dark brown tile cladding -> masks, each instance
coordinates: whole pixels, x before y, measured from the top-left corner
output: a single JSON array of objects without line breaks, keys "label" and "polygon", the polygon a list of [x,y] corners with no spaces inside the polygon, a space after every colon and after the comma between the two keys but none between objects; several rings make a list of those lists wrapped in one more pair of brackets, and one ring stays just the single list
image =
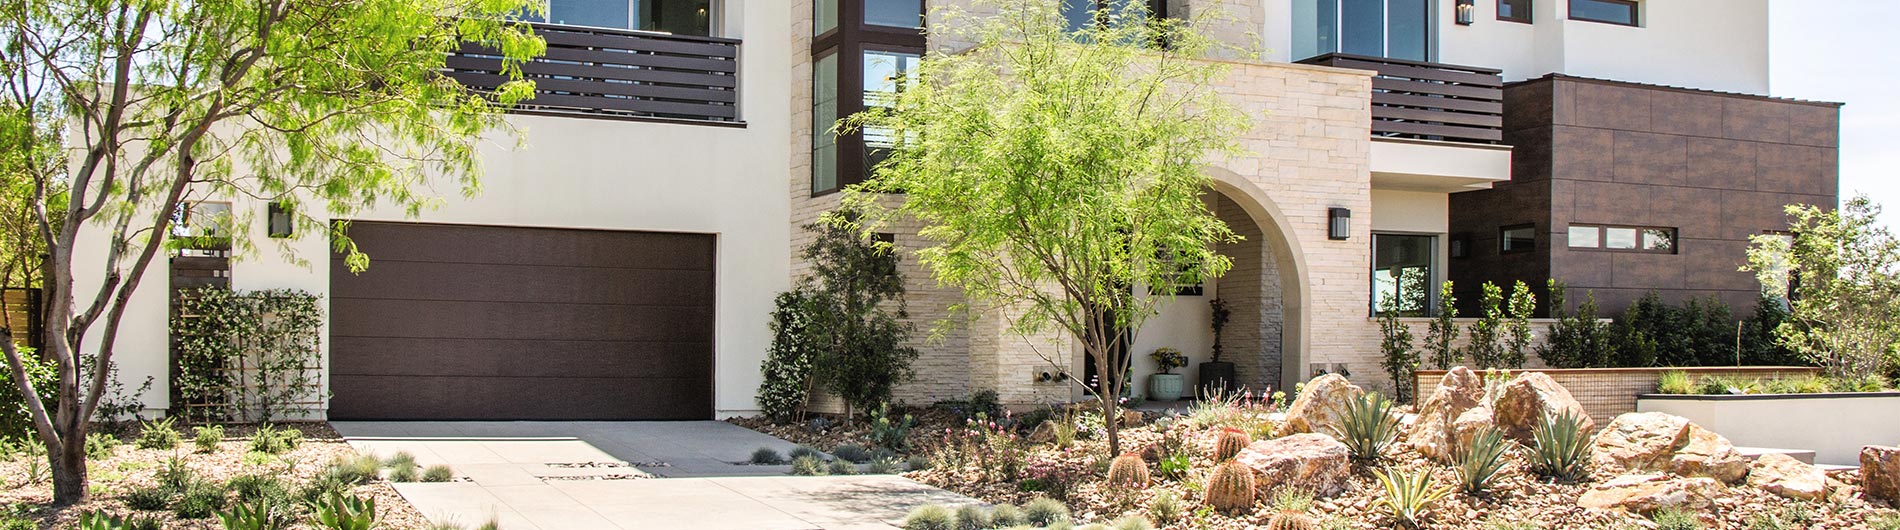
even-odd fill
[{"label": "dark brown tile cladding", "polygon": [[1668,134],[1717,138],[1723,136],[1723,106],[1720,99],[1694,94],[1665,91],[1651,91],[1651,126],[1649,131]]},{"label": "dark brown tile cladding", "polygon": [[1604,129],[1560,126],[1553,129],[1551,145],[1551,177],[1558,179],[1612,181],[1615,175],[1615,131]]},{"label": "dark brown tile cladding", "polygon": [[1682,182],[1684,186],[1699,188],[1712,188],[1755,189],[1757,156],[1757,143],[1753,142],[1715,138],[1690,137],[1685,139],[1688,160]]},{"label": "dark brown tile cladding", "polygon": [[1735,273],[1746,261],[1745,253],[1749,243],[1745,240],[1696,239],[1684,241],[1681,254],[1685,263],[1686,273],[1681,287],[1694,290],[1745,290],[1757,287],[1758,283],[1752,275]]},{"label": "dark brown tile cladding", "polygon": [[1839,142],[1840,113],[1838,108],[1833,108],[1814,106],[1792,106],[1790,110],[1789,126],[1791,133],[1791,142],[1803,145],[1831,148],[1837,147]]},{"label": "dark brown tile cladding", "polygon": [[1649,131],[1651,124],[1651,91],[1639,88],[1588,83],[1575,85],[1574,123],[1579,126],[1629,131]]},{"label": "dark brown tile cladding", "polygon": [[1650,186],[1623,183],[1579,181],[1575,188],[1573,222],[1597,224],[1647,224],[1650,220]]},{"label": "dark brown tile cladding", "polygon": [[1758,147],[1757,168],[1757,183],[1754,189],[1766,192],[1811,193],[1834,180],[1838,163],[1836,149],[1782,144],[1762,144]]},{"label": "dark brown tile cladding", "polygon": [[1677,228],[1681,239],[1706,239],[1723,237],[1722,208],[1714,190],[1699,188],[1656,186],[1650,188],[1652,206],[1649,216],[1649,224]]},{"label": "dark brown tile cladding", "polygon": [[1735,98],[1722,98],[1724,109],[1724,136],[1728,138],[1776,143],[1790,143],[1792,135],[1790,130],[1791,104],[1780,102]]},{"label": "dark brown tile cladding", "polygon": [[1681,185],[1686,169],[1687,152],[1685,138],[1681,136],[1625,131],[1615,131],[1612,157],[1614,161],[1613,180],[1622,183],[1670,185]]},{"label": "dark brown tile cladding", "polygon": [[1528,129],[1548,129],[1554,118],[1553,95],[1554,85],[1547,83],[1524,87],[1520,90],[1506,91],[1504,101],[1505,107],[1513,110],[1505,115],[1504,128],[1508,136],[1513,131]]},{"label": "dark brown tile cladding", "polygon": [[1684,260],[1679,255],[1671,254],[1622,252],[1602,252],[1612,255],[1612,278],[1611,285],[1618,288],[1639,289],[1665,289],[1681,287],[1684,273]]}]

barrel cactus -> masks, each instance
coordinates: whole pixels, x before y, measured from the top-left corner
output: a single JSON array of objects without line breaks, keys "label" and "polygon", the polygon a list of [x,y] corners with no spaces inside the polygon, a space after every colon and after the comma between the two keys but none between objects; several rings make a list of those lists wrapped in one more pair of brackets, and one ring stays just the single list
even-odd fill
[{"label": "barrel cactus", "polygon": [[1205,498],[1210,507],[1220,511],[1230,513],[1242,513],[1251,511],[1255,503],[1255,478],[1251,469],[1238,462],[1230,460],[1217,466],[1207,480]]},{"label": "barrel cactus", "polygon": [[1216,462],[1229,460],[1233,458],[1253,441],[1247,433],[1236,429],[1228,428],[1220,431],[1215,443],[1215,458]]},{"label": "barrel cactus", "polygon": [[1108,482],[1114,486],[1138,488],[1146,487],[1150,480],[1150,474],[1145,460],[1137,453],[1127,453],[1112,459],[1108,472]]},{"label": "barrel cactus", "polygon": [[1319,522],[1314,518],[1305,514],[1293,512],[1281,512],[1276,514],[1269,520],[1265,530],[1318,530]]}]

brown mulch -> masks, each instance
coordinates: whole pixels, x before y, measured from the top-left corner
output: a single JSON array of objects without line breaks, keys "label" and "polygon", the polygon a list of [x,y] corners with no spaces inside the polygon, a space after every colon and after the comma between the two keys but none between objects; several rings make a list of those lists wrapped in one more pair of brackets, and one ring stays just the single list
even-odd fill
[{"label": "brown mulch", "polygon": [[[111,459],[88,461],[93,492],[85,502],[61,508],[48,507],[52,496],[51,480],[29,481],[29,459],[23,456],[0,462],[0,505],[27,504],[42,528],[70,528],[82,513],[93,511],[160,517],[167,529],[222,529],[216,518],[178,520],[169,512],[137,512],[126,507],[120,496],[135,489],[156,485],[156,476],[174,455],[203,479],[221,482],[232,477],[247,474],[276,474],[290,481],[293,493],[332,461],[356,454],[326,422],[286,423],[279,427],[301,430],[304,440],[296,449],[276,456],[274,464],[260,465],[243,461],[254,426],[226,425],[224,440],[214,453],[196,453],[189,428],[179,428],[182,443],[172,450],[142,450],[133,445],[136,433],[127,434]],[[379,481],[354,488],[355,495],[374,499],[381,516],[379,529],[424,529],[430,527],[421,514],[400,497],[387,481]]]}]

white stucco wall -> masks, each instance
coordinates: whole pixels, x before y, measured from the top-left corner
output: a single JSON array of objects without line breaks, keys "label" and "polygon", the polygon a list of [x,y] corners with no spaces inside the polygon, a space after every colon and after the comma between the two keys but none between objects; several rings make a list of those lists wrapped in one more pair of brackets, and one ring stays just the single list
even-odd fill
[{"label": "white stucco wall", "polygon": [[1868,445],[1891,445],[1900,439],[1900,423],[1891,420],[1900,414],[1900,393],[1847,393],[1776,396],[1656,396],[1638,398],[1638,412],[1662,412],[1683,417],[1727,438],[1737,446],[1815,451],[1815,464],[1858,466],[1861,447]]},{"label": "white stucco wall", "polygon": [[[784,2],[727,1],[726,35],[743,38],[739,94],[743,127],[519,115],[507,118],[527,139],[521,146],[499,133],[482,142],[482,193],[465,200],[454,183],[432,183],[431,194],[444,199],[439,208],[423,212],[416,222],[700,233],[717,236],[714,408],[721,417],[755,411],[754,396],[769,336],[765,323],[774,295],[789,286],[789,210],[782,183],[789,156],[792,49],[788,49],[790,9]],[[168,270],[157,262],[129,307],[120,336],[121,381],[133,388],[148,375],[158,380],[143,401],[153,410],[167,407]],[[307,265],[299,265],[279,254],[276,241],[264,238],[264,203],[236,199],[233,211],[259,218],[250,228],[259,251],[233,261],[232,286],[239,290],[291,288],[327,295],[330,272],[327,243],[321,234],[304,234],[287,244]],[[77,254],[82,263],[98,263],[104,256],[104,243],[95,234]],[[353,217],[360,220],[407,220],[401,211],[384,208]],[[81,268],[80,286],[97,285],[98,273]]]}]

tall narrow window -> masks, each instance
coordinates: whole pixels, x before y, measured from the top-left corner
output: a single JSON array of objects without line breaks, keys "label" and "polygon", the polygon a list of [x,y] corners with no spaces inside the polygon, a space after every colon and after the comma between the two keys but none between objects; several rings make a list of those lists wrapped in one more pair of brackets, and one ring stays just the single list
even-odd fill
[{"label": "tall narrow window", "polygon": [[1639,26],[1639,3],[1634,0],[1569,0],[1569,19],[1632,26]]},{"label": "tall narrow window", "polygon": [[1433,38],[1430,0],[1296,0],[1293,10],[1295,54],[1304,57],[1335,53],[1424,61],[1430,60]]},{"label": "tall narrow window", "polygon": [[837,120],[871,108],[890,105],[906,79],[913,77],[927,42],[922,31],[924,0],[816,0],[815,16],[835,18],[835,25],[826,20],[815,24],[812,48],[814,82],[812,195],[828,193],[866,180],[874,167],[894,144],[891,130],[869,128],[838,136],[824,134]]},{"label": "tall narrow window", "polygon": [[813,99],[812,193],[818,194],[838,189],[838,160],[837,137],[829,131],[838,119],[838,62],[836,53],[830,53],[815,60],[813,68]]},{"label": "tall narrow window", "polygon": [[1497,19],[1507,21],[1529,23],[1533,22],[1533,0],[1497,0]]},{"label": "tall narrow window", "polygon": [[[863,54],[863,95],[865,107],[889,107],[907,81],[914,79],[920,58],[917,54],[893,52],[868,51]],[[873,168],[887,156],[889,148],[895,145],[891,129],[876,127],[866,127],[862,133],[866,151],[866,169]]]},{"label": "tall narrow window", "polygon": [[822,35],[837,27],[839,16],[839,4],[841,0],[814,0],[814,24],[813,35]]},{"label": "tall narrow window", "polygon": [[1434,263],[1436,259],[1436,237],[1424,235],[1374,234],[1373,307],[1374,314],[1380,314],[1386,299],[1392,298],[1401,316],[1427,316],[1433,306],[1431,299],[1434,280]]},{"label": "tall narrow window", "polygon": [[923,23],[921,16],[923,10],[921,0],[864,0],[864,23],[868,25],[905,28],[912,28],[921,27]]}]

